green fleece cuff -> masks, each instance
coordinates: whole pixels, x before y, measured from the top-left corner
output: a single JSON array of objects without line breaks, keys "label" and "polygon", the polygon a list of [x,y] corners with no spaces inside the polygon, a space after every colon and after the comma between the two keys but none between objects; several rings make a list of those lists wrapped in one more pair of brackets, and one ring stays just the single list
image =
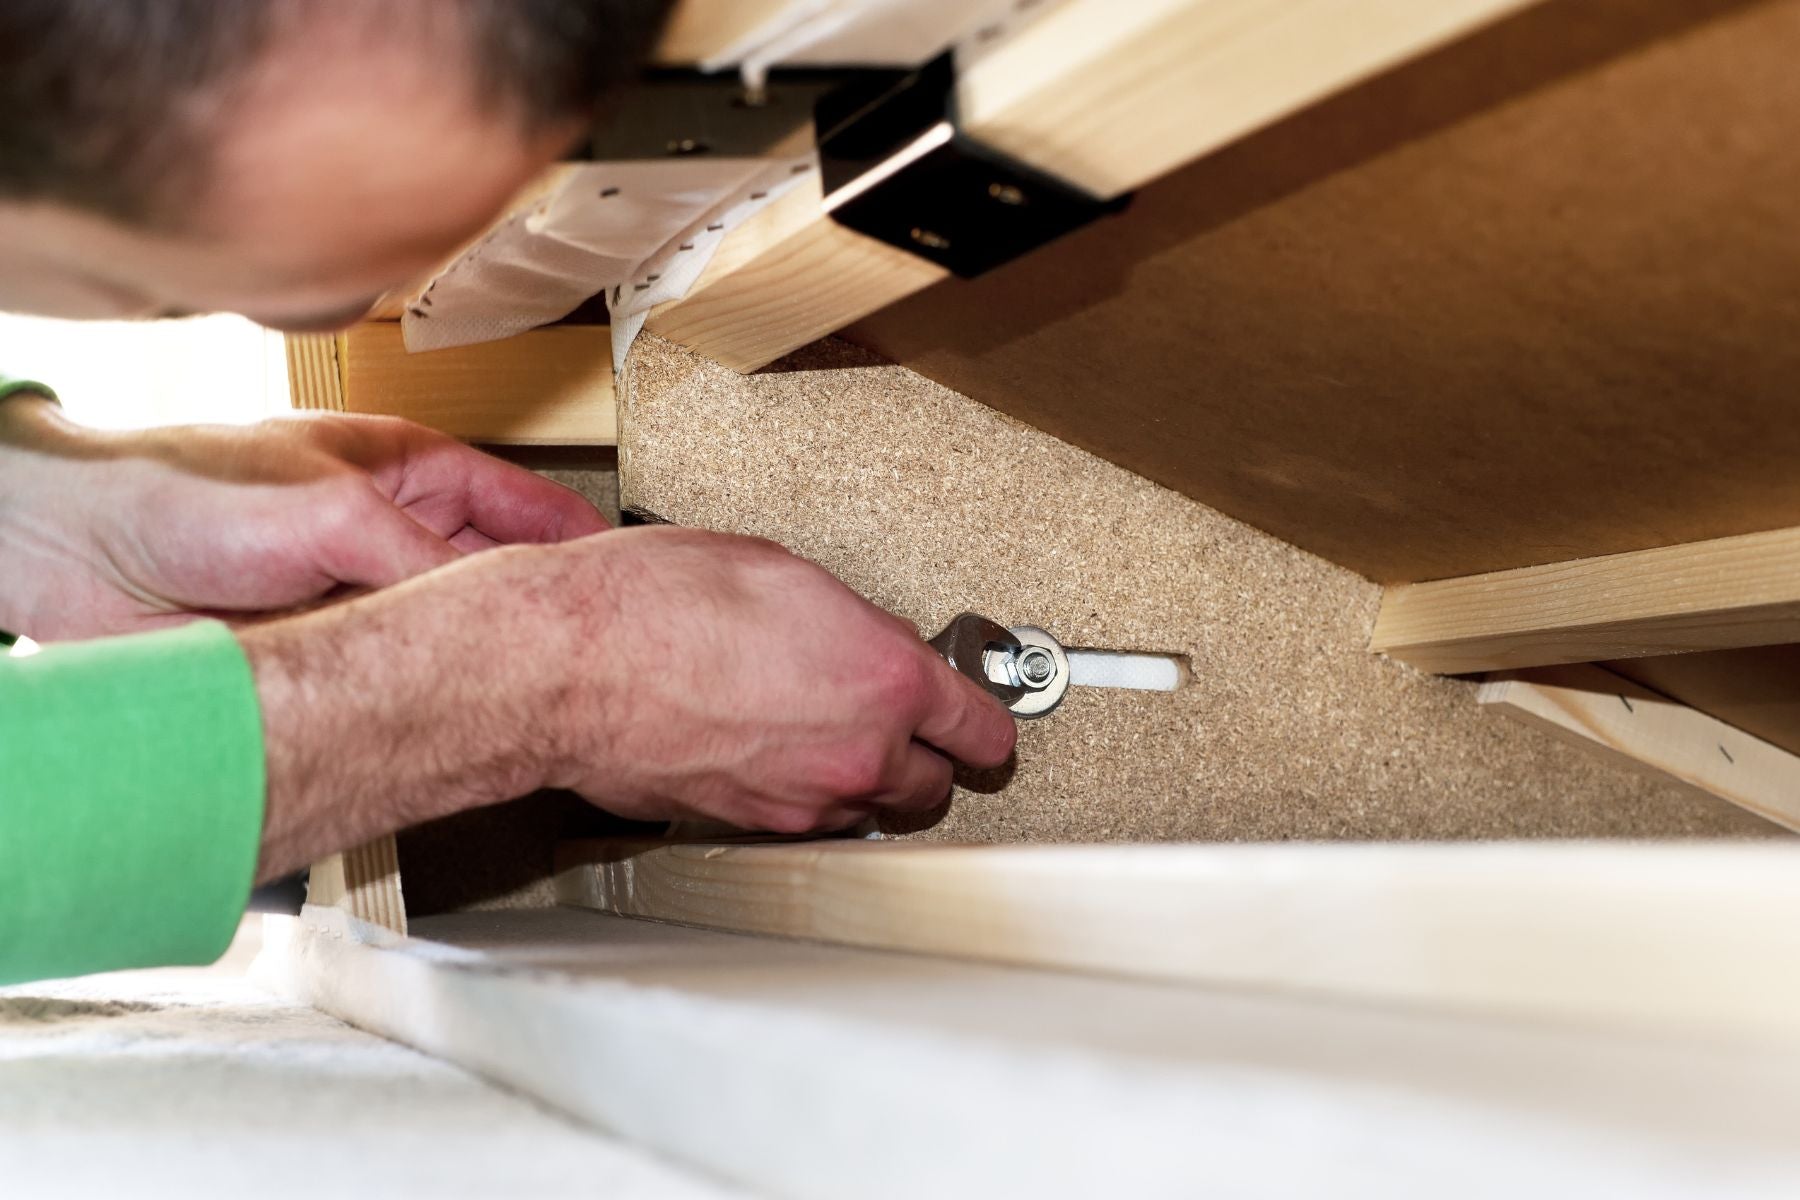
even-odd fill
[{"label": "green fleece cuff", "polygon": [[168,631],[47,647],[32,658],[0,659],[0,984],[116,969],[211,962],[230,944],[252,882],[261,834],[265,780],[260,710],[247,660],[231,632],[217,622],[199,622]]},{"label": "green fleece cuff", "polygon": [[25,380],[9,380],[0,376],[0,403],[16,394],[28,393],[40,396],[60,405],[60,400],[56,393],[46,385],[37,382]]}]

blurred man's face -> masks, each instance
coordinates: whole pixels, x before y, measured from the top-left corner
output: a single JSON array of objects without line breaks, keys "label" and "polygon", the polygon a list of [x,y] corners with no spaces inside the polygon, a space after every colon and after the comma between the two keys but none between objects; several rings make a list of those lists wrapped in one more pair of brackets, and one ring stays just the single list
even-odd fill
[{"label": "blurred man's face", "polygon": [[464,68],[439,45],[413,48],[329,41],[277,48],[255,71],[251,85],[216,122],[215,160],[206,184],[179,232],[148,231],[64,207],[0,203],[0,310],[80,318],[141,318],[193,312],[234,311],[273,327],[300,330],[338,328],[360,317],[380,294],[430,271],[493,218],[511,196],[560,153],[578,129],[571,127],[524,136],[509,114],[483,108],[463,80]]}]

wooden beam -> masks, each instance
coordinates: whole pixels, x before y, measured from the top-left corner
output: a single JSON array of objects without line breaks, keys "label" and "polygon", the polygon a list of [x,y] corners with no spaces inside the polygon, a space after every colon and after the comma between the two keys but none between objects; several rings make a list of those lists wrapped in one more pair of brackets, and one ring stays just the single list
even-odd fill
[{"label": "wooden beam", "polygon": [[284,338],[291,406],[297,410],[344,411],[344,401],[341,364],[341,334],[286,334]]},{"label": "wooden beam", "polygon": [[[797,844],[668,846],[572,843],[559,854],[558,897],[563,903],[694,925],[1030,966],[1494,1013],[1762,1031],[1800,1039],[1800,995],[1771,996],[1755,979],[1800,951],[1800,926],[1786,916],[1800,900],[1800,850],[1790,843],[1761,846],[1562,843],[1075,846],[983,846],[901,842],[832,841]],[[1743,734],[1720,739],[1746,755],[1745,774],[1769,769]]]},{"label": "wooden beam", "polygon": [[345,411],[402,416],[469,441],[524,445],[612,445],[618,441],[610,335],[606,326],[555,326],[537,329],[509,339],[412,355],[406,352],[398,324],[366,322],[347,331],[342,352]]},{"label": "wooden beam", "polygon": [[690,66],[707,61],[722,53],[793,5],[793,0],[681,0],[674,7],[655,50],[654,60],[660,66]]},{"label": "wooden beam", "polygon": [[390,834],[338,854],[331,855],[312,865],[309,876],[306,902],[310,905],[337,909],[361,921],[405,937],[408,929],[395,836]]},{"label": "wooden beam", "polygon": [[1800,754],[1800,645],[1788,644],[1610,661],[1601,666],[1794,754]]},{"label": "wooden beam", "polygon": [[1585,663],[1497,675],[1483,683],[1477,695],[1481,704],[1546,730],[1565,741],[1599,750],[1625,766],[1675,781],[1740,806],[1790,830],[1800,831],[1800,757],[1612,672]]},{"label": "wooden beam", "polygon": [[1390,588],[1386,589],[1370,648],[1430,672],[1459,673],[1800,641],[1800,527]]},{"label": "wooden beam", "polygon": [[653,308],[645,326],[650,332],[686,346],[735,370],[748,372],[949,276],[945,268],[839,225],[823,212],[819,178],[816,172],[731,232],[685,297]]},{"label": "wooden beam", "polygon": [[[1562,1026],[1477,1020],[1429,1011],[1020,970],[710,932],[560,909],[457,914],[419,919],[412,941],[371,938],[341,919],[270,919],[257,975],[280,990],[761,1194],[816,1199],[983,1195],[1044,1197],[1149,1196],[1463,1195],[1538,1195],[1595,1194],[1712,1200],[1724,1179],[1754,1181],[1756,1195],[1790,1195],[1800,1186],[1800,1158],[1787,1116],[1800,1105],[1800,1073],[1792,1044],[1643,1036],[1629,1018]],[[1793,857],[1781,855],[1784,883],[1768,894],[1723,881],[1742,913],[1708,891],[1715,872],[1683,870],[1677,857],[1646,864],[1623,892],[1605,869],[1586,890],[1586,911],[1610,932],[1595,948],[1610,958],[1620,944],[1669,949],[1657,982],[1688,998],[1738,994],[1796,1019]],[[1529,939],[1420,947],[1377,968],[1409,974],[1440,960],[1489,960],[1488,974],[1529,973],[1546,957]],[[1557,929],[1558,915],[1533,900],[1539,880],[1529,857],[1482,881],[1492,916],[1523,906]],[[1301,940],[1260,944],[1265,960],[1304,960],[1349,925],[1343,918],[1328,932],[1301,926]],[[1215,940],[1247,947],[1261,929],[1254,905],[1222,912]],[[1710,974],[1717,956],[1700,935],[1714,923],[1748,973]],[[1604,988],[1627,1014],[1660,998],[1623,977]],[[1645,887],[1689,902],[1633,909]],[[1373,932],[1389,914],[1411,923],[1409,908],[1371,911]],[[891,1153],[896,1130],[921,1152]],[[1589,963],[1572,961],[1577,978],[1602,979]],[[1720,847],[1697,847],[1692,862],[1718,855]]]},{"label": "wooden beam", "polygon": [[[1383,69],[1538,0],[1311,0],[1297,5],[1278,0],[1164,0],[1123,6],[1108,0],[1067,0],[1009,41],[974,61],[958,82],[959,110],[964,131],[1032,166],[1107,198],[1115,197]],[[946,271],[838,225],[821,209],[817,190],[792,195],[733,232],[697,287],[688,296],[657,308],[647,328],[736,369],[751,370],[944,279]]]}]

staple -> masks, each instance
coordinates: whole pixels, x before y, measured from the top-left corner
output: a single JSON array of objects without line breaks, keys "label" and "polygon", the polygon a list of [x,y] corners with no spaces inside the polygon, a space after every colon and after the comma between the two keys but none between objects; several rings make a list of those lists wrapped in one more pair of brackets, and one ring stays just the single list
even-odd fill
[{"label": "staple", "polygon": [[1735,765],[1735,759],[1723,745],[1719,743],[1718,749],[1727,762]]},{"label": "staple", "polygon": [[599,191],[599,198],[610,198],[620,194],[621,189],[616,186],[610,186]]},{"label": "staple", "polygon": [[1619,698],[1628,712],[1635,712],[1635,709],[1627,697],[1620,693]]},{"label": "staple", "polygon": [[706,226],[706,230],[710,232],[721,231],[724,227],[722,223],[716,223]]},{"label": "staple", "polygon": [[766,191],[760,191],[751,193],[749,199],[753,201],[761,200],[766,198],[768,194]]},{"label": "staple", "polygon": [[694,249],[694,243],[689,242],[687,243],[683,243],[678,246],[678,251],[690,251]]}]

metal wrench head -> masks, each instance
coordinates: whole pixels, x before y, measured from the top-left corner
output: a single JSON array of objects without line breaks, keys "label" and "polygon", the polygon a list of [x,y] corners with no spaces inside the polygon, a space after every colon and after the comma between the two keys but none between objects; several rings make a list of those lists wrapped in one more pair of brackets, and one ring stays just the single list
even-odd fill
[{"label": "metal wrench head", "polygon": [[[954,618],[944,630],[928,642],[954,668],[1000,700],[1020,719],[1046,715],[1061,702],[1068,680],[1068,667],[1059,645],[1043,631],[1028,626],[1015,631],[979,614],[965,612]],[[1038,654],[1050,656],[1054,673],[1040,681],[1032,679],[1032,672],[1021,673],[1019,661],[1028,648],[1019,633],[1027,633]]]}]

